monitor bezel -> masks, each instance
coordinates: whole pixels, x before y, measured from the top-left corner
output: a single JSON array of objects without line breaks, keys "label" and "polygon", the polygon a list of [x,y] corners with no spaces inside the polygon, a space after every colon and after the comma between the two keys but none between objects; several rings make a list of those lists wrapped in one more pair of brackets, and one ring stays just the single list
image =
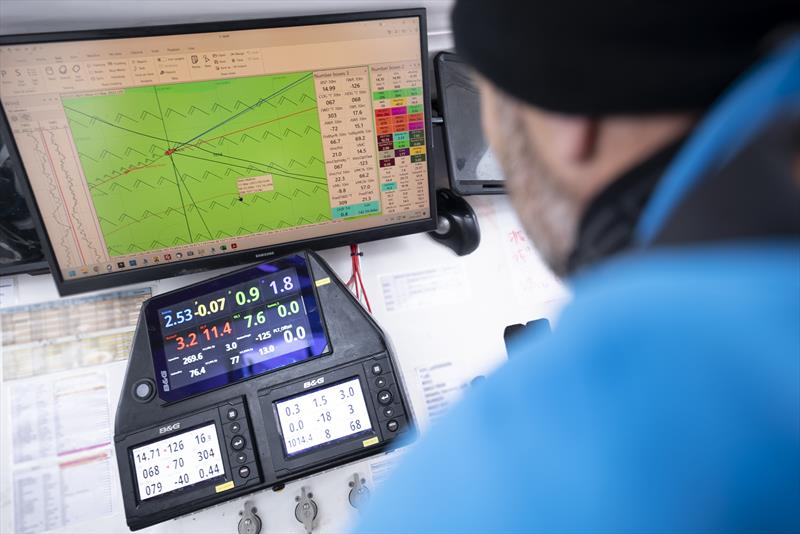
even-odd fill
[{"label": "monitor bezel", "polygon": [[272,258],[308,248],[319,250],[434,230],[437,224],[435,177],[431,115],[431,97],[426,16],[426,8],[409,8],[346,13],[182,24],[8,35],[0,36],[0,46],[76,41],[145,37],[317,25],[401,18],[417,18],[419,22],[425,132],[428,176],[429,214],[427,218],[273,245],[217,255],[137,268],[129,271],[119,271],[65,280],[58,263],[26,170],[23,164],[3,106],[0,104],[0,132],[18,172],[43,249],[59,294],[63,296],[228,267],[266,261]]}]

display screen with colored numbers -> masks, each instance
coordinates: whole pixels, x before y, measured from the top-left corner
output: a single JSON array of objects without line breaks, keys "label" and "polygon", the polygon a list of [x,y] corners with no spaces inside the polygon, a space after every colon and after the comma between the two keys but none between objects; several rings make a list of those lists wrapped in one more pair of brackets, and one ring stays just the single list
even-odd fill
[{"label": "display screen with colored numbers", "polygon": [[229,383],[226,378],[234,379],[270,371],[320,354],[326,339],[320,323],[316,299],[304,265],[290,265],[275,270],[260,270],[256,268],[232,275],[228,286],[196,290],[195,296],[154,309],[158,324],[158,353],[155,367],[161,367],[161,393],[175,395],[177,391],[193,394]]}]

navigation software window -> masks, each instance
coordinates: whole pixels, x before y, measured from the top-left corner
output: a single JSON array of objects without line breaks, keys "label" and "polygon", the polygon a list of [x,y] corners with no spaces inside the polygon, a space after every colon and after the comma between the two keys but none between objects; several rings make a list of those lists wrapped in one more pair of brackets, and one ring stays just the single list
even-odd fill
[{"label": "navigation software window", "polygon": [[81,278],[378,227],[430,217],[419,19],[413,17],[328,24],[192,34],[15,45],[0,47],[0,97],[63,279]]}]

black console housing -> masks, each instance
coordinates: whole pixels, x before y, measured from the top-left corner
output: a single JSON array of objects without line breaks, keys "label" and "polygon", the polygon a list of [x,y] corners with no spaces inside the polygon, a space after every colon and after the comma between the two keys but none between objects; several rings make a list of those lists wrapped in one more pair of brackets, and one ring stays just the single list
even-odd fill
[{"label": "black console housing", "polygon": [[[265,488],[281,485],[289,481],[397,447],[414,438],[414,422],[400,373],[384,333],[320,257],[309,251],[304,253],[328,335],[329,349],[324,355],[249,378],[174,402],[166,402],[155,394],[156,378],[144,311],[140,315],[116,416],[114,438],[126,516],[129,528],[136,530]],[[321,390],[351,379],[358,379],[371,427],[355,435],[293,455],[286,454],[275,402],[301,393]],[[132,451],[145,444],[172,437],[178,438],[189,430],[210,425],[214,426],[221,451],[224,476],[145,499],[139,495]],[[199,291],[206,282],[195,284]],[[235,272],[219,278],[233,277]]]}]

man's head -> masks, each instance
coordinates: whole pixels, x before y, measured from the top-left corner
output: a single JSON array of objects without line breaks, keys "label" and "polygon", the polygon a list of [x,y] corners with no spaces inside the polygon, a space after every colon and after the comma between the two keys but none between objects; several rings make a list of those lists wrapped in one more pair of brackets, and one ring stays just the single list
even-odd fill
[{"label": "man's head", "polygon": [[760,43],[782,18],[782,10],[768,3],[742,8],[709,6],[683,0],[664,2],[608,1],[512,2],[504,3],[459,0],[453,18],[457,49],[476,67],[482,100],[482,117],[485,133],[507,176],[511,200],[526,229],[551,267],[560,274],[565,273],[583,211],[595,196],[626,171],[686,134],[724,88],[756,59]]}]

